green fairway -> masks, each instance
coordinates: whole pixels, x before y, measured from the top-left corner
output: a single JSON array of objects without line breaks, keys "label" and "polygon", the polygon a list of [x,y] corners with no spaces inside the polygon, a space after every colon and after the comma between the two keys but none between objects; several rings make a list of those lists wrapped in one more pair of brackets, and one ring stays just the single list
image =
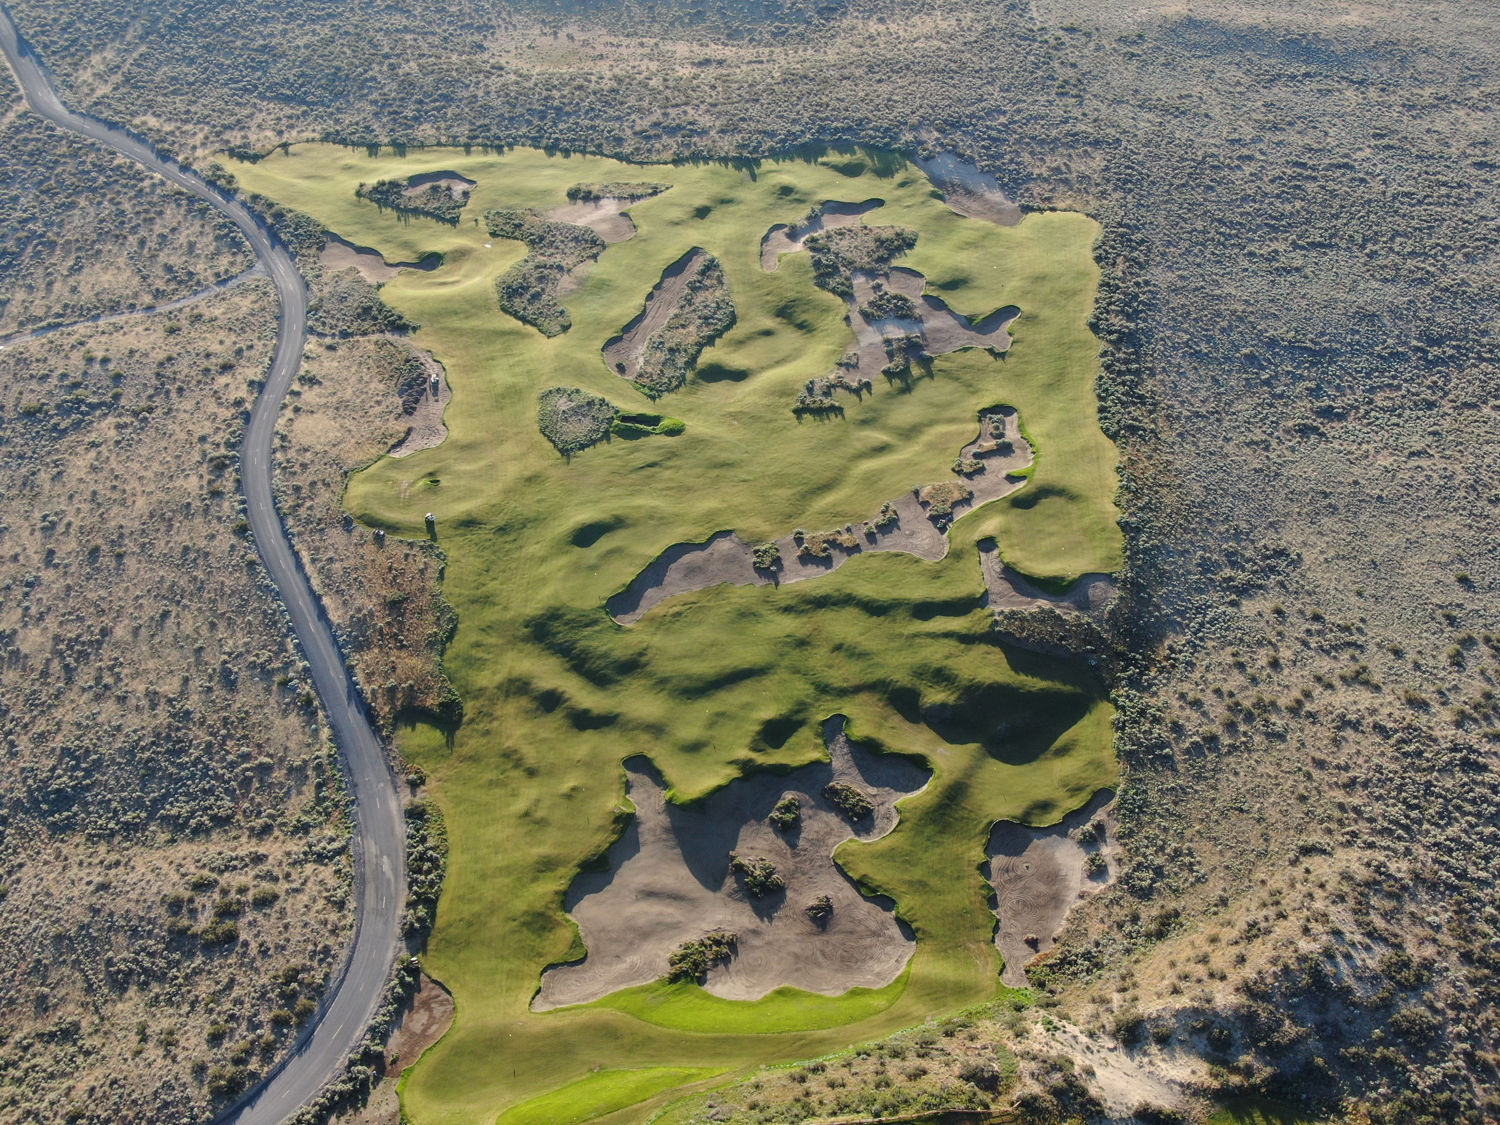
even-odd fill
[{"label": "green fairway", "polygon": [[657,1094],[720,1073],[710,1068],[659,1067],[636,1070],[603,1070],[546,1094],[511,1107],[499,1116],[495,1125],[577,1125],[641,1102]]},{"label": "green fairway", "polygon": [[[342,237],[402,262],[442,253],[437,271],[402,273],[381,290],[389,305],[423,326],[414,339],[444,363],[453,392],[445,444],[402,460],[384,459],[351,479],[345,503],[365,523],[417,537],[430,510],[448,558],[445,591],[461,622],[444,667],[464,698],[466,721],[450,735],[419,724],[403,731],[402,753],[425,768],[450,832],[448,879],[425,965],[457,998],[455,1027],[407,1076],[402,1103],[413,1122],[491,1122],[598,1080],[625,1096],[666,1067],[730,1070],[823,1053],[995,995],[999,965],[980,867],[988,827],[997,817],[1049,823],[1116,779],[1108,705],[1099,686],[1074,664],[1003,648],[993,641],[975,543],[992,535],[1012,566],[1045,581],[1119,566],[1113,447],[1099,430],[1093,393],[1098,344],[1086,329],[1098,275],[1090,253],[1098,226],[1081,214],[1034,214],[1012,229],[953,215],[917,168],[890,160],[631,167],[601,158],[427,150],[400,157],[326,146],[300,146],[233,169],[244,186],[309,214]],[[542,1015],[527,1010],[543,967],[584,953],[560,904],[573,875],[619,832],[624,758],[650,756],[680,801],[704,795],[747,770],[794,767],[823,757],[819,723],[834,712],[849,715],[851,735],[874,747],[922,757],[934,781],[901,805],[902,824],[878,843],[846,842],[836,858],[866,888],[890,896],[918,939],[908,972],[890,987],[832,998],[780,990],[755,1003],[721,1001],[692,986],[649,985]],[[808,253],[787,254],[773,273],[760,268],[760,240],[773,223],[795,224],[822,201],[886,200],[864,222],[911,227],[919,242],[899,264],[925,273],[931,291],[968,316],[1016,304],[1015,344],[1003,359],[975,349],[940,357],[907,387],[882,380],[838,420],[798,419],[790,410],[804,382],[827,373],[853,340],[841,300],[814,286]],[[915,486],[942,481],[986,406],[1015,405],[1037,453],[1029,484],[957,521],[943,562],[890,553],[858,556],[830,575],[788,586],[721,586],[667,600],[630,628],[614,624],[602,606],[665,548],[733,528],[749,542],[858,522]],[[665,181],[671,189],[630,206],[637,237],[607,247],[565,304],[572,329],[550,338],[499,311],[495,282],[527,249],[485,233],[485,209],[562,206],[569,186],[586,181]],[[736,326],[703,353],[696,376],[655,403],[605,365],[600,349],[636,315],[664,269],[698,246],[720,261],[736,309]],[[554,386],[583,389],[624,409],[682,419],[684,433],[613,439],[563,459],[537,430],[538,395]],[[478,184],[456,226],[384,211],[354,196],[358,183],[451,169]]]}]

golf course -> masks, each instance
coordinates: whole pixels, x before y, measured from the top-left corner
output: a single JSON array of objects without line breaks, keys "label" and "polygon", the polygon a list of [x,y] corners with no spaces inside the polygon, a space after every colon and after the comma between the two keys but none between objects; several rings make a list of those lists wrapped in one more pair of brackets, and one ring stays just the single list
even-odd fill
[{"label": "golf course", "polygon": [[[1001,965],[982,864],[995,820],[1051,825],[1118,780],[1106,692],[1085,663],[1000,644],[981,569],[979,543],[993,539],[1005,564],[1049,592],[1120,567],[1115,450],[1097,424],[1098,342],[1087,327],[1098,283],[1095,221],[1074,212],[1031,212],[1011,227],[957,213],[915,162],[851,149],[752,162],[646,166],[533,150],[367,150],[309,143],[231,166],[240,187],[307,215],[381,269],[380,299],[418,327],[409,340],[440,363],[451,391],[440,445],[374,463],[350,477],[344,503],[354,518],[393,537],[435,537],[447,557],[444,591],[460,622],[443,663],[463,702],[463,723],[448,730],[414,715],[397,732],[401,756],[422,769],[449,831],[448,876],[422,966],[456,998],[454,1027],[404,1075],[402,1111],[418,1125],[566,1125],[642,1121],[672,1100],[770,1064],[820,1056],[998,995]],[[806,869],[834,894],[833,921],[808,922],[790,856],[799,838],[756,821],[740,825],[788,882],[763,894],[739,869],[710,826],[666,843],[702,910],[751,911],[762,931],[739,931],[747,962],[758,939],[793,966],[800,942],[839,963],[840,885],[882,933],[882,979],[841,986],[834,971],[815,992],[777,983],[777,961],[758,963],[755,988],[736,986],[732,962],[669,981],[665,952],[640,953],[631,982],[581,1004],[535,1005],[547,969],[586,960],[592,935],[569,915],[582,894],[638,863],[627,777],[659,777],[666,798],[656,826],[685,823],[692,810],[767,808],[781,793],[764,780],[742,801],[710,801],[730,784],[782,776],[835,844]],[[830,761],[827,722],[838,715],[861,760],[898,756],[919,779],[878,810],[878,832],[799,770]],[[745,553],[745,580],[681,585],[626,616],[608,608],[667,552],[687,553],[723,533]],[[673,946],[639,905],[608,932],[612,956]],[[669,900],[667,875],[639,884]]]}]

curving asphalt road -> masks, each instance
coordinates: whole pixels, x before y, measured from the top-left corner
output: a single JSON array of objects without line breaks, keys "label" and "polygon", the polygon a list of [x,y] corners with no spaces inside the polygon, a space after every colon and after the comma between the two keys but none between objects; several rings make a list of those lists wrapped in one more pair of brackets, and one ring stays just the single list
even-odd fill
[{"label": "curving asphalt road", "polygon": [[399,938],[398,925],[405,898],[405,841],[403,817],[395,783],[381,747],[311,587],[300,568],[272,498],[272,446],[279,407],[299,367],[306,336],[307,293],[289,253],[247,209],[124,130],[67,110],[38,58],[19,35],[8,11],[0,6],[0,46],[31,109],[54,125],[95,141],[130,158],[221,211],[238,226],[276,286],[280,304],[279,332],[269,376],[253,407],[241,450],[241,474],[250,526],[263,563],[279,591],[341,751],[355,805],[356,937],[341,978],[329,990],[317,1019],[306,1028],[294,1053],[236,1109],[220,1119],[238,1125],[278,1125],[316,1094],[360,1042],[381,1001]]}]

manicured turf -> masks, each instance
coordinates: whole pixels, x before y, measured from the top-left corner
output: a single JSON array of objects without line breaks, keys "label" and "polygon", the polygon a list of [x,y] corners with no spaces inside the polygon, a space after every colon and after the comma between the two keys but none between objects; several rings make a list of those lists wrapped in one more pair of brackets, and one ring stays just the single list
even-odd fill
[{"label": "manicured turf", "polygon": [[[1099,687],[1074,665],[1002,648],[991,641],[975,542],[992,534],[1011,563],[1042,579],[1115,568],[1114,449],[1098,430],[1092,389],[1097,347],[1085,327],[1098,274],[1088,252],[1097,227],[1082,215],[1033,215],[1011,230],[952,215],[911,166],[853,176],[813,161],[633,168],[597,158],[428,151],[401,157],[306,145],[234,170],[245,186],[309,213],[346,238],[402,261],[442,252],[440,270],[404,273],[382,290],[388,303],[423,326],[415,339],[444,362],[455,394],[442,447],[373,466],[351,480],[345,502],[360,519],[398,534],[422,535],[422,514],[432,510],[449,560],[445,589],[461,620],[445,666],[466,701],[466,722],[450,737],[419,725],[402,733],[402,752],[424,766],[448,818],[450,871],[426,965],[457,997],[456,1026],[407,1076],[403,1106],[414,1122],[476,1122],[598,1069],[691,1066],[734,1069],[826,1052],[994,995],[999,965],[980,867],[988,826],[998,817],[1049,823],[1115,779],[1108,706]],[[902,825],[878,844],[846,843],[837,858],[850,874],[893,899],[919,939],[904,989],[792,1002],[784,994],[738,1005],[649,987],[604,1003],[533,1015],[527,1009],[545,964],[582,954],[560,902],[574,872],[616,832],[625,757],[648,754],[681,800],[703,795],[748,769],[797,766],[822,756],[818,724],[830,713],[847,713],[854,736],[928,761],[934,782],[902,805]],[[773,274],[760,270],[759,241],[773,222],[794,223],[818,202],[886,199],[865,221],[912,226],[921,239],[904,264],[926,272],[958,310],[976,315],[1015,302],[1017,344],[1004,360],[974,351],[938,358],[931,377],[847,401],[843,420],[798,421],[789,410],[804,381],[827,372],[851,341],[841,302],[812,285],[808,254],[787,255]],[[957,450],[977,432],[976,411],[994,404],[1016,405],[1039,453],[1030,484],[958,522],[943,563],[887,554],[860,557],[825,578],[785,587],[716,587],[666,602],[629,629],[614,625],[601,606],[666,546],[732,527],[752,541],[864,519],[909,488],[946,479]],[[630,208],[640,235],[609,248],[567,304],[575,327],[552,340],[498,312],[493,280],[525,252],[518,243],[486,242],[481,212],[495,206],[557,207],[574,182],[659,179],[675,186]],[[635,315],[664,267],[697,245],[721,259],[739,323],[703,356],[697,377],[655,406],[603,364],[599,348]],[[687,423],[681,436],[612,441],[563,460],[536,430],[537,394],[554,385],[580,387],[630,410],[655,409]],[[478,182],[458,227],[383,213],[353,196],[358,182],[453,169]]]},{"label": "manicured turf", "polygon": [[710,1068],[661,1067],[636,1070],[602,1070],[558,1089],[514,1106],[499,1115],[495,1125],[577,1125],[641,1102],[658,1094],[721,1073]]}]

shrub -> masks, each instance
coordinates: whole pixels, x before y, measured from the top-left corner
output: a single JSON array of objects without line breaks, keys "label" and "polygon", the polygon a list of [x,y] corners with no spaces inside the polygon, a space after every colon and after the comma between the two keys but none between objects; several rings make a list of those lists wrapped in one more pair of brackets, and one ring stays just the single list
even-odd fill
[{"label": "shrub", "polygon": [[609,199],[634,201],[651,197],[667,190],[673,185],[659,182],[587,182],[574,185],[567,190],[567,198],[574,202],[592,202]]},{"label": "shrub", "polygon": [[606,438],[617,415],[617,409],[606,400],[577,388],[553,387],[543,392],[539,398],[538,425],[542,434],[564,455],[581,451]]},{"label": "shrub", "polygon": [[834,781],[824,787],[823,796],[832,805],[852,821],[858,821],[871,816],[875,808],[868,794],[854,786],[842,782]]},{"label": "shrub", "polygon": [[790,830],[800,822],[800,800],[794,795],[787,795],[778,802],[768,817],[769,822],[779,830],[785,832]]},{"label": "shrub", "polygon": [[806,906],[804,912],[809,919],[819,926],[824,926],[833,915],[833,904],[831,899],[827,894],[819,896]]},{"label": "shrub", "polygon": [[468,200],[467,194],[455,195],[448,187],[435,183],[429,184],[408,195],[409,180],[382,181],[371,184],[360,184],[356,191],[356,197],[375,203],[378,207],[404,213],[423,215],[451,225],[456,225]]},{"label": "shrub", "polygon": [[533,209],[519,210],[506,209],[485,212],[486,225],[491,236],[521,241],[528,247],[529,255],[499,278],[496,283],[500,306],[506,312],[550,337],[562,334],[571,327],[571,319],[557,296],[559,282],[568,271],[588,260],[596,259],[607,245],[597,233],[586,227],[547,220]]},{"label": "shrub", "polygon": [[685,942],[669,956],[668,980],[673,982],[684,981],[693,981],[701,983],[714,963],[727,961],[734,955],[737,944],[737,934],[716,929],[706,934],[701,938]]},{"label": "shrub", "polygon": [[251,904],[258,909],[263,909],[275,904],[280,898],[279,892],[269,886],[263,885],[256,888],[251,896]]},{"label": "shrub", "polygon": [[896,226],[873,227],[861,225],[826,230],[807,238],[805,245],[811,255],[815,284],[839,296],[853,297],[852,276],[853,272],[885,273],[894,259],[913,247],[917,241],[916,232]]},{"label": "shrub", "polygon": [[959,482],[948,481],[929,486],[921,490],[920,499],[928,505],[928,516],[936,518],[942,518],[952,515],[955,505],[972,497],[972,490]]},{"label": "shrub", "polygon": [[237,924],[232,918],[225,918],[214,922],[202,928],[198,933],[199,941],[205,946],[216,946],[232,944],[239,939],[239,932]]},{"label": "shrub", "polygon": [[780,567],[782,563],[780,548],[775,542],[766,542],[753,547],[753,566],[759,570],[771,571]]},{"label": "shrub", "polygon": [[736,323],[736,313],[722,268],[716,257],[696,248],[690,254],[697,255],[678,302],[665,324],[644,342],[640,366],[632,381],[654,399],[681,387],[704,349]]},{"label": "shrub", "polygon": [[762,857],[741,858],[736,852],[730,852],[730,870],[739,877],[746,890],[752,897],[761,898],[776,891],[784,889],[785,883],[772,864]]}]

